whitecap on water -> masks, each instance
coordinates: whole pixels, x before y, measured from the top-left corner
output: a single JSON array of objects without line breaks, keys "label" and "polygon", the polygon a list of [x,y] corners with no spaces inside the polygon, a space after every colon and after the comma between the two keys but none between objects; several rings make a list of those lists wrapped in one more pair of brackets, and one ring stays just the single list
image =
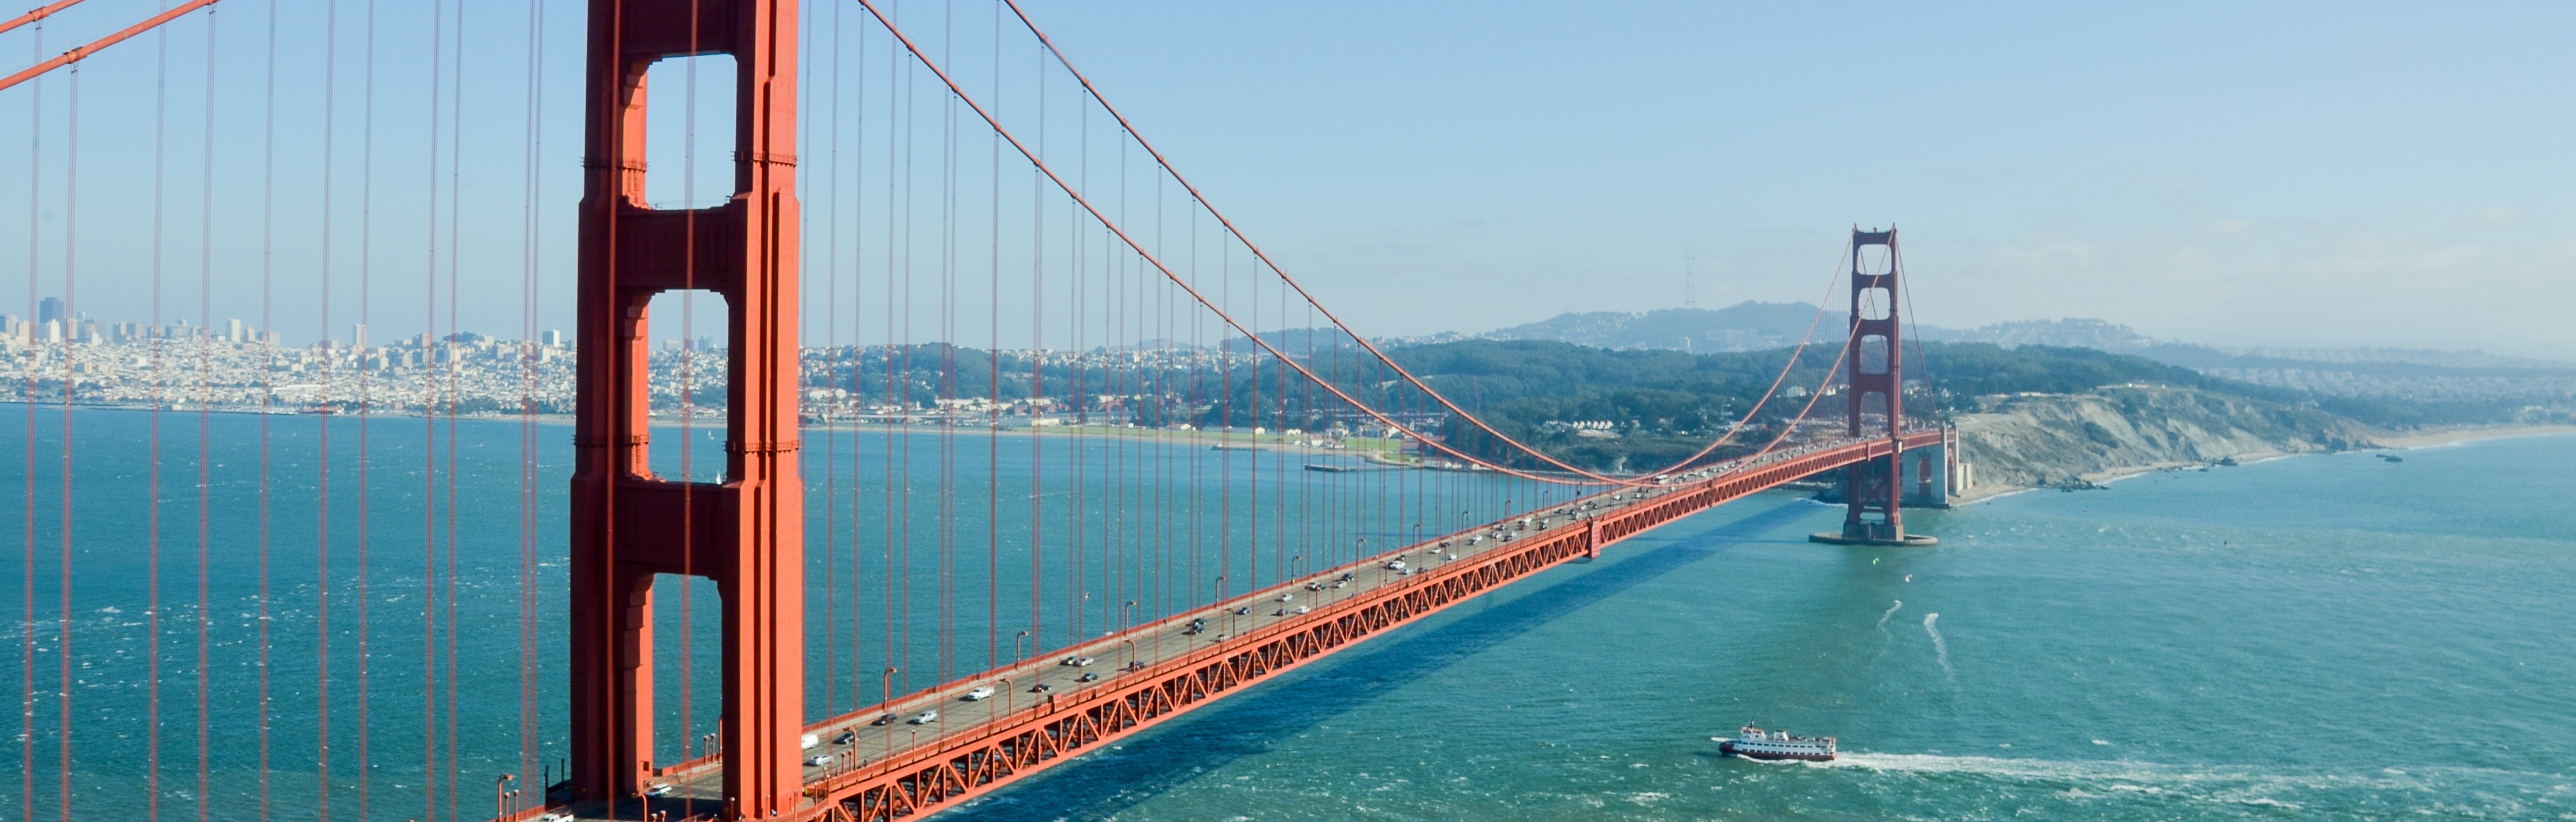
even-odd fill
[{"label": "whitecap on water", "polygon": [[1955,674],[1949,662],[1945,641],[1935,625],[1939,615],[1936,611],[1927,615],[1923,622],[1923,627],[1932,640],[1936,649],[1937,659],[1946,676],[1955,678]]}]

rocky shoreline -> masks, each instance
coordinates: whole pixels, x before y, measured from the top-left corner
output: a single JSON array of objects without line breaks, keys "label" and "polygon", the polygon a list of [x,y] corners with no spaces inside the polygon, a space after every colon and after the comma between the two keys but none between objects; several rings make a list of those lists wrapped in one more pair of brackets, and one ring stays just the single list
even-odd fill
[{"label": "rocky shoreline", "polygon": [[2424,447],[2474,439],[2576,433],[2576,425],[2485,426],[2398,432],[2380,430],[2319,410],[2294,408],[2192,389],[2151,386],[2117,386],[2082,394],[2019,394],[1976,398],[1977,410],[1957,416],[1963,462],[1969,463],[1972,483],[1959,495],[1962,502],[2039,488],[2097,489],[2119,479],[2151,472],[2236,465],[2297,455],[2367,449]]}]

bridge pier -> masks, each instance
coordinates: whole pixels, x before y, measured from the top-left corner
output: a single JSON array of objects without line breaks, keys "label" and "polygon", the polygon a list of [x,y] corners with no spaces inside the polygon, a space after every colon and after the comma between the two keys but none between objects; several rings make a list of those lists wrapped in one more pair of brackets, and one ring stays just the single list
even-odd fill
[{"label": "bridge pier", "polygon": [[[1811,541],[1829,544],[1927,546],[1938,543],[1936,537],[1906,534],[1901,511],[1906,490],[1904,434],[1899,255],[1895,229],[1865,232],[1855,228],[1852,233],[1849,343],[1842,371],[1847,375],[1846,412],[1848,435],[1857,438],[1870,436],[1866,429],[1872,419],[1881,420],[1889,447],[1886,454],[1844,467],[1841,492],[1848,512],[1841,531],[1811,534]],[[1884,273],[1871,273],[1863,250],[1874,246],[1886,248]]]}]

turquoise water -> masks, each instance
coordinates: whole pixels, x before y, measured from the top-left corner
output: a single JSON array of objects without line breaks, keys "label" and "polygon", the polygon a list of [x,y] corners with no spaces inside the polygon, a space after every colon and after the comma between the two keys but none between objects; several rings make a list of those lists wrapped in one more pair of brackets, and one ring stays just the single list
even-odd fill
[{"label": "turquoise water", "polygon": [[[978,820],[2110,819],[2572,819],[2576,806],[2576,547],[2564,522],[2576,493],[2576,437],[2489,441],[2405,452],[2402,464],[2355,453],[2132,478],[2099,492],[2022,494],[1950,511],[1910,513],[1909,525],[1944,538],[1933,550],[1833,548],[1802,541],[1839,514],[1783,493],[1746,501],[1620,545],[1600,562],[1563,568],[1325,661],[983,800],[956,818]],[[1715,757],[1710,739],[1745,722],[1841,737],[1842,760],[1829,764],[1770,764]]]},{"label": "turquoise water", "polygon": [[[2134,478],[2099,492],[2025,494],[1908,519],[1944,545],[1903,551],[1806,544],[1840,514],[1785,493],[1758,496],[1619,545],[1600,561],[1564,567],[1331,658],[988,797],[950,819],[1429,819],[2576,818],[2576,659],[2564,635],[2576,622],[2576,550],[2562,521],[2576,486],[2576,438],[2558,436],[2409,451],[2400,464],[2357,453]],[[809,661],[811,713],[874,701],[888,659],[903,663],[902,691],[1004,655],[1030,602],[1023,576],[979,577],[988,550],[1025,569],[1024,535],[1037,523],[1045,645],[1108,627],[1129,600],[1148,613],[1207,596],[1220,569],[1270,579],[1301,551],[1330,559],[1409,535],[1415,522],[1526,505],[1531,487],[1423,472],[1312,473],[1276,456],[1111,440],[1029,446],[1027,438],[809,432]],[[357,586],[356,425],[332,422],[330,799],[333,819],[482,818],[495,774],[549,769],[563,733],[560,629],[567,428],[469,420],[455,427],[451,503],[448,429],[391,417],[369,423],[366,595]],[[75,818],[143,818],[148,729],[149,415],[74,411],[71,801]],[[0,438],[0,616],[19,628],[33,571],[32,669],[0,650],[12,740],[0,746],[0,813],[53,819],[59,806],[59,409],[40,409],[33,439],[13,406]],[[210,817],[260,819],[256,677],[259,418],[216,414],[208,424]],[[270,790],[278,818],[314,818],[319,753],[319,419],[293,416],[270,424],[273,683]],[[162,815],[185,820],[196,813],[196,416],[163,417]],[[676,589],[659,612],[663,756],[713,719],[713,622],[701,614],[691,721],[679,723]],[[1709,739],[1746,722],[1842,738],[1843,761],[1824,766],[1718,759]],[[422,665],[424,599],[443,615],[445,545],[456,544],[456,690]],[[522,757],[517,582],[525,547],[535,599],[534,744]],[[957,573],[946,604],[959,631],[887,636],[887,615],[938,623],[942,556]],[[368,605],[366,779],[359,780],[357,603]],[[703,433],[661,432],[655,458],[674,474],[678,440]],[[521,497],[521,434],[536,445],[530,497]],[[1202,580],[1144,571],[1195,555]],[[1234,477],[1229,493],[1182,492],[1214,476]],[[447,717],[455,717],[455,791],[448,788]],[[933,483],[944,460],[957,482],[944,502]],[[1122,469],[1157,479],[1128,487],[1104,481]]]},{"label": "turquoise water", "polygon": [[[261,819],[261,745],[268,745],[267,791],[274,818],[316,818],[327,792],[331,819],[488,818],[495,776],[556,777],[566,729],[564,602],[570,428],[513,421],[161,413],[156,498],[152,413],[8,405],[0,423],[0,687],[8,693],[0,760],[0,812],[48,818],[148,818],[155,692],[159,693],[161,814],[193,819],[198,801],[198,726],[204,719],[209,817]],[[805,432],[807,540],[807,716],[817,720],[990,667],[1281,580],[1286,570],[1312,571],[1568,493],[1485,476],[1407,471],[1308,472],[1304,463],[1357,465],[1351,456],[1212,449],[1203,441],[877,429]],[[704,754],[680,746],[718,728],[720,625],[713,585],[667,577],[655,582],[656,762]],[[659,428],[650,454],[659,473],[711,479],[722,470],[720,431]],[[198,709],[200,544],[205,557],[205,709]],[[269,641],[268,735],[260,733],[261,628]],[[151,582],[159,579],[161,608],[155,633]]]}]

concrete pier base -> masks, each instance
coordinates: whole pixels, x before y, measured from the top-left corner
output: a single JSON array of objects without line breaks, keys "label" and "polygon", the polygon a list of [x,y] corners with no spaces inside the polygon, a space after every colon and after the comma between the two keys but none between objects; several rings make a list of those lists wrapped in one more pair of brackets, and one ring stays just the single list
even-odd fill
[{"label": "concrete pier base", "polygon": [[1893,538],[1865,537],[1848,536],[1833,532],[1811,533],[1809,538],[1811,542],[1840,545],[1901,546],[1902,547],[1927,547],[1937,545],[1938,541],[1936,537],[1925,535],[1904,535]]}]

